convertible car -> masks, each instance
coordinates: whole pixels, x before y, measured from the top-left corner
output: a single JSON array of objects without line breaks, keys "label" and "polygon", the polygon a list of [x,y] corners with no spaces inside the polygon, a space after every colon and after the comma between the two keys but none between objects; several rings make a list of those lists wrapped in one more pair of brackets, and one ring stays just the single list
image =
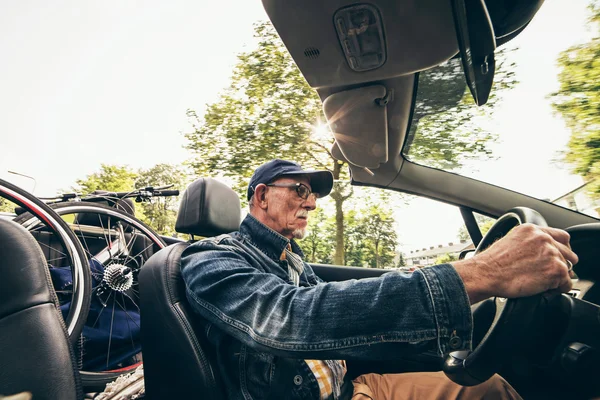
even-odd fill
[{"label": "convertible car", "polygon": [[[526,399],[588,399],[600,396],[600,285],[600,269],[595,265],[600,256],[600,197],[595,179],[598,148],[595,98],[594,68],[599,68],[593,57],[599,14],[595,2],[543,0],[372,0],[368,2],[307,0],[262,0],[271,23],[306,81],[318,94],[333,142],[327,153],[335,165],[339,187],[349,182],[355,191],[390,194],[380,206],[394,215],[401,249],[394,264],[405,274],[434,263],[440,247],[452,257],[468,257],[483,250],[518,224],[531,223],[567,229],[579,261],[574,267],[573,289],[568,294],[548,293],[524,299],[491,298],[473,306],[474,349],[441,355],[434,349],[424,348],[417,354],[405,354],[383,361],[348,360],[348,374],[355,376],[368,372],[442,371],[460,385],[474,385],[499,372]],[[141,367],[128,392],[126,379],[121,394],[102,394],[103,385],[87,398],[224,398],[220,375],[198,318],[187,304],[179,271],[179,255],[191,241],[162,237],[168,247],[158,250],[145,262],[139,276],[141,327]],[[182,196],[177,230],[195,239],[235,231],[243,215],[238,194],[221,182],[206,176],[193,182]],[[332,259],[312,263],[317,274],[326,281],[361,279],[390,273],[390,269],[336,264]],[[62,353],[67,378],[53,378],[61,385],[80,385],[64,336],[62,346],[47,346],[48,354]],[[413,241],[419,232],[435,241],[450,223],[452,232],[443,245]],[[8,339],[0,351],[27,354],[26,342],[15,348]],[[65,393],[64,399],[84,396],[81,390],[62,387],[52,393]],[[24,377],[35,367],[35,354],[22,358],[31,364],[18,366]],[[341,193],[322,208],[335,211],[344,197]],[[18,286],[0,286],[7,289],[1,298],[8,303]],[[35,391],[35,383],[25,378],[22,391]],[[11,337],[18,334],[20,326],[11,325]],[[6,386],[0,372],[0,395]],[[0,360],[0,369],[13,368]],[[0,222],[13,218],[6,213]]]},{"label": "convertible car", "polygon": [[[529,1],[470,2],[436,1],[403,2],[383,1],[356,4],[352,2],[291,2],[282,7],[280,2],[264,0],[267,13],[308,83],[318,92],[335,141],[331,155],[349,166],[352,183],[410,194],[447,204],[445,212],[460,214],[478,252],[518,224],[530,221],[568,230],[572,247],[579,256],[572,292],[563,295],[549,294],[530,299],[491,299],[473,306],[476,345],[470,354],[451,354],[444,357],[427,352],[389,363],[384,370],[444,370],[450,378],[461,384],[472,384],[496,371],[504,375],[525,398],[588,398],[598,395],[599,304],[596,269],[599,197],[593,193],[593,175],[571,176],[570,171],[598,148],[598,142],[576,145],[588,133],[572,120],[578,118],[574,108],[568,109],[568,98],[575,98],[593,108],[586,93],[577,90],[576,58],[585,51],[593,35],[581,28],[594,29],[594,4],[588,7],[591,15],[576,22],[574,4],[567,6],[555,2]],[[343,280],[386,271],[316,266],[319,275],[327,280]],[[496,219],[484,238],[480,229],[481,215]],[[383,367],[359,362],[355,364],[361,373]],[[433,231],[439,227],[424,214],[421,221]],[[460,80],[452,78],[459,70]]]}]

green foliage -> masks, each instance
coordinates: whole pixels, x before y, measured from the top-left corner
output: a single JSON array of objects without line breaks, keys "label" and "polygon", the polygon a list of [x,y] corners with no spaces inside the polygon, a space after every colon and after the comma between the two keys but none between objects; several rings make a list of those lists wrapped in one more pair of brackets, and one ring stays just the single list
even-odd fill
[{"label": "green foliage", "polygon": [[334,238],[331,234],[334,230],[335,221],[331,218],[328,219],[326,214],[322,208],[319,208],[310,214],[308,229],[307,234],[301,243],[307,262],[312,263],[318,263],[331,264],[333,260]]},{"label": "green foliage", "polygon": [[[155,229],[160,234],[172,236],[176,235],[175,229],[175,225],[179,203],[178,197],[170,196],[172,197],[155,197],[149,202],[136,203],[136,209],[141,209],[142,213],[138,217],[144,222]],[[135,181],[135,188],[141,188],[150,186],[159,187],[169,185],[175,185],[168,190],[173,190],[177,189],[181,191],[185,189],[187,181],[187,175],[183,167],[175,165],[165,164],[158,164],[148,169],[140,171]]]},{"label": "green foliage", "polygon": [[137,174],[125,166],[101,164],[100,171],[89,175],[85,178],[76,180],[76,185],[78,185],[73,189],[79,191],[83,196],[97,190],[114,191],[112,192],[132,190]]},{"label": "green foliage", "polygon": [[15,204],[11,202],[6,199],[0,197],[0,212],[14,213],[15,209]]},{"label": "green foliage", "polygon": [[362,221],[365,228],[365,235],[364,240],[368,247],[368,265],[372,268],[382,268],[392,265],[394,260],[397,240],[397,236],[391,211],[385,210],[380,205],[371,205]]},{"label": "green foliage", "polygon": [[399,254],[398,262],[396,266],[397,268],[406,266],[406,261],[403,253],[401,251]]},{"label": "green foliage", "polygon": [[[315,128],[325,120],[318,95],[307,83],[271,24],[267,22],[255,23],[255,36],[258,40],[257,49],[238,55],[238,62],[233,71],[230,85],[215,103],[208,105],[203,117],[199,117],[192,109],[187,114],[194,131],[186,133],[187,147],[194,154],[190,164],[196,174],[202,176],[220,176],[230,179],[244,202],[244,195],[248,181],[255,168],[273,158],[291,159],[309,168],[330,170],[336,180],[347,179],[348,175],[341,162],[333,159],[329,151],[333,143],[332,135],[319,135]],[[336,244],[335,259],[340,265],[343,261],[343,253],[337,249],[343,249],[343,214],[342,203],[353,193],[348,184],[336,184],[331,195],[336,202]]]},{"label": "green foliage", "polygon": [[420,73],[418,94],[407,144],[404,151],[411,160],[447,170],[457,169],[467,160],[488,158],[493,154],[487,145],[497,139],[496,135],[482,129],[473,120],[490,116],[501,97],[502,92],[512,89],[517,83],[514,74],[514,64],[507,61],[510,51],[501,48],[496,54],[497,65],[491,94],[487,104],[482,107],[476,107],[466,84],[460,59],[453,59],[427,71]]},{"label": "green foliage", "polygon": [[[559,90],[551,94],[552,106],[565,120],[572,133],[564,157],[564,161],[571,165],[573,172],[582,176],[588,181],[594,181],[590,186],[593,193],[600,194],[600,129],[600,35],[596,35],[590,42],[574,46],[562,52],[558,59],[560,70],[558,77],[560,84]],[[598,33],[600,27],[600,8],[597,2],[593,2],[590,8],[592,14],[590,21]]]},{"label": "green foliage", "polygon": [[[96,172],[76,181],[75,189],[85,195],[97,190],[102,190],[114,192],[125,192],[140,188],[151,186],[157,187],[171,184],[175,186],[169,189],[185,189],[187,173],[182,166],[163,164],[158,164],[146,170],[133,171],[126,166],[110,165],[102,164],[99,172]],[[174,229],[178,204],[178,197],[155,197],[149,202],[135,203],[135,216],[161,234],[168,235],[175,235]]]},{"label": "green foliage", "polygon": [[481,227],[480,228],[482,235],[484,235],[488,232],[495,222],[495,220],[491,219],[488,220],[479,226]]},{"label": "green foliage", "polygon": [[368,265],[367,258],[368,246],[364,239],[366,231],[366,226],[362,223],[362,219],[357,211],[353,209],[344,214],[345,220],[345,231],[346,235],[344,244],[345,264],[349,266],[363,267]]},{"label": "green foliage", "polygon": [[207,176],[219,175],[232,179],[238,191],[242,194],[255,167],[273,158],[293,159],[304,166],[318,168],[330,168],[333,161],[326,150],[332,143],[332,138],[315,138],[312,134],[318,121],[325,121],[318,95],[306,82],[270,23],[264,22],[255,24],[255,35],[259,40],[257,49],[238,55],[238,62],[234,69],[230,85],[221,95],[218,101],[208,106],[203,118],[199,118],[194,111],[189,110],[188,115],[194,130],[186,134],[188,141],[187,147],[195,155],[190,163],[196,174]]},{"label": "green foliage", "polygon": [[[386,210],[372,201],[362,202],[351,207],[344,215],[345,236],[344,247],[345,259],[343,263],[337,263],[334,258],[335,250],[335,215],[328,216],[326,210],[331,204],[331,199],[323,208],[319,208],[310,214],[308,234],[301,242],[307,261],[313,263],[319,263],[377,268],[392,267],[395,263],[397,239],[391,210]],[[384,195],[383,203],[388,205],[390,195]],[[380,197],[375,196],[375,201]]]},{"label": "green foliage", "polygon": [[[480,230],[482,235],[486,234],[494,223],[495,223],[495,219],[479,214],[475,213],[475,218]],[[462,225],[460,228],[457,236],[461,240],[471,241],[471,238],[469,234],[465,225]]]},{"label": "green foliage", "polygon": [[446,254],[438,256],[436,259],[434,264],[438,265],[439,264],[449,263],[453,261],[457,261],[458,260],[458,256],[456,254],[446,253]]}]

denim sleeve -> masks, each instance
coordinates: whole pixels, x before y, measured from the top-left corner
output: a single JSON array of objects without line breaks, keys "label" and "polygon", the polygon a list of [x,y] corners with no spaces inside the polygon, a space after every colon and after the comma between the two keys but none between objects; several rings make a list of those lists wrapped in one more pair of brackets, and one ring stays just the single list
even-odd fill
[{"label": "denim sleeve", "polygon": [[[241,252],[215,245],[213,249],[190,246],[184,253],[182,259],[182,274],[187,286],[187,297],[195,311],[226,333],[253,348],[285,357],[301,358],[368,359],[393,359],[400,355],[433,347],[441,354],[452,350],[470,348],[472,335],[472,320],[469,302],[463,283],[453,267],[447,264],[423,269],[411,274],[389,272],[380,277],[319,284],[311,287],[295,287],[273,274],[261,271]],[[450,337],[454,346],[449,347]]]}]

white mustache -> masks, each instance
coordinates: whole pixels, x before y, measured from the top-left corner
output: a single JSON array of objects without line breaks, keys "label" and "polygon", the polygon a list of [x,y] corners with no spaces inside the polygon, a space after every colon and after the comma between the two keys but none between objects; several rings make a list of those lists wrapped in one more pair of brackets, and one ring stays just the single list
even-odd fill
[{"label": "white mustache", "polygon": [[305,209],[301,209],[301,211],[300,209],[296,215],[298,217],[308,217],[308,211]]}]

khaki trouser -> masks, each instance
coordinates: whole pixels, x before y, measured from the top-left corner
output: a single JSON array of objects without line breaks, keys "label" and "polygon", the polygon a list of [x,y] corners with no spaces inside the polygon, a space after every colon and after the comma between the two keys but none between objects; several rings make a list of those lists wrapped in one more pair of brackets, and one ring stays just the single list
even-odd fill
[{"label": "khaki trouser", "polygon": [[440,400],[455,399],[459,400],[474,399],[496,400],[501,399],[521,399],[518,393],[499,375],[495,375],[487,381],[477,386],[467,387],[461,386],[451,381],[441,372],[420,372],[415,373],[387,374],[383,375],[377,374],[369,374],[361,375],[353,381],[354,389],[352,400]]}]

